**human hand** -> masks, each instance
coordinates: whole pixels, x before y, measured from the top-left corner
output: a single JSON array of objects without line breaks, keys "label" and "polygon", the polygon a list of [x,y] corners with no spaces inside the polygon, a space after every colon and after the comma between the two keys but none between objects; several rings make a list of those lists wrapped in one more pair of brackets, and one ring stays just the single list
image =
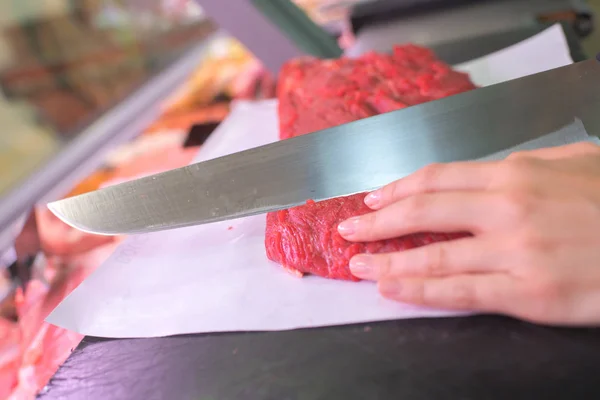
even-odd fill
[{"label": "human hand", "polygon": [[461,162],[429,166],[368,195],[364,201],[374,212],[343,222],[339,227],[340,234],[349,241],[372,241],[391,238],[418,232],[471,232],[472,236],[389,254],[357,255],[350,260],[351,273],[360,278],[377,281],[380,292],[386,297],[403,302],[433,307],[505,314],[538,323],[569,325],[600,324],[600,147],[589,143],[570,145],[513,154],[504,160],[495,162]]}]

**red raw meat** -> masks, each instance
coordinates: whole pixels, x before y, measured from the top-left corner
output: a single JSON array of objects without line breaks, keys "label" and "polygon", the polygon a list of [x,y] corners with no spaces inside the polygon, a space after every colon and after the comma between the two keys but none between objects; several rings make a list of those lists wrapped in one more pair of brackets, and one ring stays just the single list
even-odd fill
[{"label": "red raw meat", "polygon": [[308,273],[335,279],[358,280],[349,272],[348,260],[356,254],[389,252],[409,249],[439,241],[460,237],[463,234],[419,233],[395,239],[362,243],[349,242],[342,238],[337,231],[337,225],[344,220],[351,217],[366,214],[371,210],[363,202],[365,193],[318,202],[310,201],[305,205],[268,214],[266,231],[267,253],[269,259],[282,265],[293,272]]},{"label": "red raw meat", "polygon": [[436,59],[434,54],[430,50],[411,45],[396,47],[392,55],[371,53],[356,59],[343,58],[334,60],[321,60],[313,58],[303,58],[291,61],[282,68],[277,88],[279,105],[280,139],[286,139],[375,115],[430,101],[476,88],[466,74],[452,70],[448,65]]},{"label": "red raw meat", "polygon": [[[371,116],[438,99],[477,88],[467,75],[456,71],[436,58],[431,50],[412,45],[396,46],[392,54],[371,53],[356,59],[321,60],[313,58],[303,58],[291,61],[282,68],[278,85],[280,139],[285,139],[313,132]],[[440,241],[461,237],[466,233],[418,233],[391,240],[366,243],[354,243],[344,240],[337,232],[337,224],[350,217],[364,214],[370,211],[363,203],[365,193],[316,203],[312,201],[305,205],[268,214],[265,241],[267,257],[297,275],[308,273],[334,279],[357,280],[348,269],[348,262],[353,255],[360,253],[377,253],[409,249]]]}]

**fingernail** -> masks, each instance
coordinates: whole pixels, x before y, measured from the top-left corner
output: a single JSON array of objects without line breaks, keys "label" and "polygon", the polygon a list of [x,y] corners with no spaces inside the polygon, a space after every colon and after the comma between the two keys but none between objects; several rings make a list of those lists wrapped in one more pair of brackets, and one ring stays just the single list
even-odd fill
[{"label": "fingernail", "polygon": [[351,258],[349,266],[352,274],[359,278],[368,279],[372,278],[373,271],[373,267],[371,261],[371,257],[367,255],[358,255]]},{"label": "fingernail", "polygon": [[357,230],[357,226],[359,222],[360,218],[359,217],[355,217],[347,220],[343,222],[338,225],[338,232],[343,236],[349,236],[355,234]]},{"label": "fingernail", "polygon": [[365,197],[364,201],[367,206],[371,208],[376,207],[380,204],[381,200],[381,194],[380,190],[377,190],[370,193]]}]

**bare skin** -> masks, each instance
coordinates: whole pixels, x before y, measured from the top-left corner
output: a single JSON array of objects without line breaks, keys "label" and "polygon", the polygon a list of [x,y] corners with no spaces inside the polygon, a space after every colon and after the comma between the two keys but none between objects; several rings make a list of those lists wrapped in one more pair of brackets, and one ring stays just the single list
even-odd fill
[{"label": "bare skin", "polygon": [[396,253],[354,256],[349,267],[356,277],[378,282],[378,287],[383,296],[402,302],[434,307],[505,314],[532,322],[557,325],[600,325],[600,147],[589,143],[576,144],[513,154],[505,160],[494,162],[461,162],[430,166],[368,195],[364,202],[374,211],[364,216],[343,222],[339,227],[339,233],[349,241],[370,241],[390,238],[421,231],[470,232],[473,236]]}]

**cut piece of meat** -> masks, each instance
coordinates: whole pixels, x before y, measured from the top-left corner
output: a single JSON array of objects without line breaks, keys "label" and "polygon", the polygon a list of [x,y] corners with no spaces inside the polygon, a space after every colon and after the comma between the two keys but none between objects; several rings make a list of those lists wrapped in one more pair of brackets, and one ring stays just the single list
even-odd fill
[{"label": "cut piece of meat", "polygon": [[[375,115],[446,97],[476,88],[467,75],[457,71],[437,59],[431,50],[412,45],[396,46],[392,54],[370,53],[356,59],[343,58],[334,60],[323,60],[307,57],[291,61],[282,68],[277,88],[280,140],[310,133]],[[329,278],[348,280],[359,280],[351,274],[348,266],[349,258],[358,253],[377,253],[410,249],[435,242],[462,237],[467,233],[419,233],[391,240],[366,243],[350,243],[337,234],[337,224],[350,217],[364,214],[370,211],[363,203],[364,193],[317,203],[311,202],[302,206],[268,214],[265,241],[267,257],[299,275],[307,273]]]},{"label": "cut piece of meat", "polygon": [[337,198],[319,202],[310,201],[305,205],[268,214],[265,239],[267,256],[271,260],[280,264],[290,271],[300,275],[308,273],[328,278],[359,281],[350,272],[348,264],[351,257],[364,252],[372,254],[405,250],[445,240],[449,240],[465,236],[465,233],[417,233],[389,240],[361,243],[348,242],[337,233],[337,225],[347,218],[367,214],[370,210],[363,202],[366,192],[350,196]]},{"label": "cut piece of meat", "polygon": [[411,45],[395,47],[393,54],[383,54],[371,53],[356,59],[343,58],[334,60],[321,60],[313,58],[302,58],[291,61],[282,67],[277,88],[279,111],[280,138],[285,139],[368,117],[445,97],[476,88],[465,73],[452,70],[449,66],[438,60],[430,50]]}]

